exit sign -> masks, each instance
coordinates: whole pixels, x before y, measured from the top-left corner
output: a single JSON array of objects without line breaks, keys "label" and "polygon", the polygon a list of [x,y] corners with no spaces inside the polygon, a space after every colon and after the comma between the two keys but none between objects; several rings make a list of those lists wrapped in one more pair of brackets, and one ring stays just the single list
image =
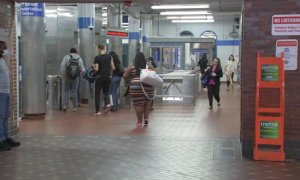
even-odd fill
[{"label": "exit sign", "polygon": [[106,34],[108,36],[113,36],[116,37],[114,36],[121,37],[128,37],[128,32],[120,31],[114,31],[108,30]]}]

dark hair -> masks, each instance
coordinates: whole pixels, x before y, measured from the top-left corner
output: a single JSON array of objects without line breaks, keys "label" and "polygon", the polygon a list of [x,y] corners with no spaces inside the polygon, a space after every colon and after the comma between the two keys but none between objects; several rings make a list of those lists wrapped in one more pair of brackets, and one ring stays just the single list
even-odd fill
[{"label": "dark hair", "polygon": [[70,51],[70,53],[77,53],[77,52],[76,48],[71,48]]},{"label": "dark hair", "polygon": [[0,58],[4,57],[3,56],[3,52],[4,53],[0,48]]},{"label": "dark hair", "polygon": [[105,49],[105,46],[101,44],[99,44],[98,47],[98,49],[103,50]]},{"label": "dark hair", "polygon": [[217,68],[220,69],[222,69],[221,64],[221,62],[219,58],[217,57],[215,58],[218,62]]},{"label": "dark hair", "polygon": [[0,49],[3,50],[7,49],[6,43],[4,41],[0,41]]},{"label": "dark hair", "polygon": [[230,57],[234,58],[231,60],[234,61],[235,61],[234,56],[232,54],[230,55],[228,60],[230,60]]},{"label": "dark hair", "polygon": [[134,61],[134,65],[136,70],[137,75],[141,75],[140,74],[141,69],[145,69],[146,67],[146,60],[144,54],[142,52],[138,52],[135,57]]},{"label": "dark hair", "polygon": [[113,51],[112,51],[110,52],[109,53],[109,54],[113,59],[114,64],[116,68],[117,71],[119,69],[120,61],[120,60],[117,54]]},{"label": "dark hair", "polygon": [[155,63],[153,58],[152,57],[148,57],[147,61],[151,63],[151,64],[155,69],[157,67]]}]

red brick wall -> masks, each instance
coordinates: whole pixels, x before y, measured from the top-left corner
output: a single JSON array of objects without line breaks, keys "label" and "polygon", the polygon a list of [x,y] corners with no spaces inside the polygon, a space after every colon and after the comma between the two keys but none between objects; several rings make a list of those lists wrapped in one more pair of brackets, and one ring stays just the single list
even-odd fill
[{"label": "red brick wall", "polygon": [[7,44],[13,55],[11,57],[8,62],[9,62],[8,65],[10,70],[11,90],[11,112],[9,122],[10,129],[12,135],[16,135],[18,132],[18,127],[17,100],[17,91],[18,93],[17,84],[17,72],[16,51],[16,40],[15,19],[15,8],[14,3],[10,0],[0,0],[0,5],[1,3],[0,10],[0,28],[3,29],[7,30],[7,34],[5,33],[0,36],[1,39],[5,40]]},{"label": "red brick wall", "polygon": [[[241,137],[243,145],[243,153],[247,156],[252,154],[254,135],[255,104],[256,58],[257,51],[260,50],[262,56],[275,56],[275,42],[279,39],[298,39],[300,42],[300,36],[272,36],[271,31],[271,23],[272,15],[279,14],[300,14],[300,0],[244,0],[243,11],[243,27],[242,50],[242,99],[241,110],[242,108],[241,116],[242,122]],[[295,149],[300,149],[300,66],[298,62],[298,69],[295,71],[286,71],[286,83],[285,124],[285,146],[287,158],[300,158],[300,153]],[[300,52],[298,52],[298,60],[299,62]]]}]

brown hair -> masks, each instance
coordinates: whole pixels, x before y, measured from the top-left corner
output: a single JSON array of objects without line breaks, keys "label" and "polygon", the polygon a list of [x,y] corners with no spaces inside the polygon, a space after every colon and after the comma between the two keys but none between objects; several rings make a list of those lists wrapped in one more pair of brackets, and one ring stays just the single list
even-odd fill
[{"label": "brown hair", "polygon": [[99,44],[98,47],[98,49],[103,50],[105,49],[105,46],[101,44]]}]

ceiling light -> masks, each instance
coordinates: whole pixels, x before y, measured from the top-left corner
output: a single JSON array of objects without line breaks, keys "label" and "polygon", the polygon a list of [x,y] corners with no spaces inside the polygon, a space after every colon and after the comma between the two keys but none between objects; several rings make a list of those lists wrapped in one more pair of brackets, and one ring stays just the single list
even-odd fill
[{"label": "ceiling light", "polygon": [[102,16],[106,17],[108,14],[109,13],[102,13]]},{"label": "ceiling light", "polygon": [[203,23],[214,22],[214,19],[210,19],[206,20],[172,20],[172,23],[198,23],[196,22]]},{"label": "ceiling light", "polygon": [[153,9],[198,9],[207,8],[211,7],[207,4],[181,4],[183,5],[179,4],[181,5],[177,4],[177,5],[175,4],[173,5],[156,5],[150,7]]},{"label": "ceiling light", "polygon": [[208,14],[212,14],[207,11],[164,11],[166,12],[161,12],[160,15],[199,15]]},{"label": "ceiling light", "polygon": [[209,15],[210,16],[169,16],[165,18],[169,19],[213,19],[213,16]]}]

